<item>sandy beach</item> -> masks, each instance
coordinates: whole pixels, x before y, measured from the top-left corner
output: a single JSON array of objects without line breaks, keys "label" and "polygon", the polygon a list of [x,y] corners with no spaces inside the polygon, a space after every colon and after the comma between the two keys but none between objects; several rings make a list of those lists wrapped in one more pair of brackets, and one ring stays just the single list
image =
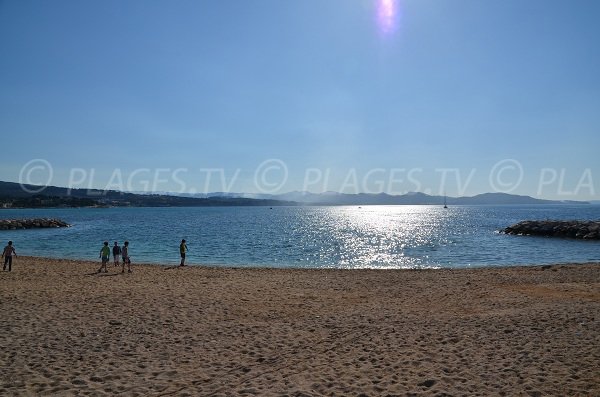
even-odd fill
[{"label": "sandy beach", "polygon": [[0,273],[0,395],[28,395],[253,396],[407,396],[429,395],[446,396],[600,396],[600,264],[591,264],[452,270],[294,270],[197,267],[173,268],[137,264],[129,275],[110,265],[108,274],[96,274],[99,262],[20,257],[13,262],[13,271]]}]

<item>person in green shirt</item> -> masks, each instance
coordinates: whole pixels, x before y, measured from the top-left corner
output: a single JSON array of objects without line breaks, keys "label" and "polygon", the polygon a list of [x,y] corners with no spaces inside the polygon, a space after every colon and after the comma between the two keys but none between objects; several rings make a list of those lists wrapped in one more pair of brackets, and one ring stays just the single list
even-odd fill
[{"label": "person in green shirt", "polygon": [[183,238],[179,247],[180,249],[180,253],[181,259],[180,266],[185,266],[185,261],[186,253],[188,249],[186,244],[186,240],[184,239]]},{"label": "person in green shirt", "polygon": [[101,267],[97,270],[99,274],[103,268],[105,273],[109,272],[108,271],[107,268],[107,264],[109,260],[110,253],[110,249],[107,241],[105,241],[103,246],[100,251],[100,257],[102,261]]}]

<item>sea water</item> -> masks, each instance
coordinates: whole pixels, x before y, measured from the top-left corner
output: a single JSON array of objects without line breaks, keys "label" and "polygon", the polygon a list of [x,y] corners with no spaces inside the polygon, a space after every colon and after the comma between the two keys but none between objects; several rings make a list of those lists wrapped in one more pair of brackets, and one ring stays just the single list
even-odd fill
[{"label": "sea water", "polygon": [[579,220],[600,219],[600,205],[534,205],[529,206],[458,206],[445,209],[440,206],[241,207],[144,208],[21,209],[0,210],[0,218],[53,217],[72,224],[71,228],[0,231],[0,240],[13,240],[18,254],[50,257],[97,260],[103,242],[129,241],[132,263],[179,264],[179,242],[186,238],[188,248],[187,263],[204,265],[315,268],[451,268],[541,264],[567,262],[600,261],[600,241],[505,235],[498,230],[522,220],[535,219]]}]

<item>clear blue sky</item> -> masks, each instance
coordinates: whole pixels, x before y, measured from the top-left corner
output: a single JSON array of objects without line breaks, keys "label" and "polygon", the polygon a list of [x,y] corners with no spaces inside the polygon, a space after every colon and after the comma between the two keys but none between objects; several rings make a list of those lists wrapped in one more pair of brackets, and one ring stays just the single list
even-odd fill
[{"label": "clear blue sky", "polygon": [[[141,190],[286,192],[292,190],[401,193],[418,190],[434,194],[469,195],[498,190],[547,198],[600,199],[600,2],[594,0],[556,1],[407,0],[91,1],[56,1],[0,0],[0,133],[3,140],[0,179],[79,187],[123,187]],[[32,160],[43,159],[52,167],[51,179],[41,169],[27,170],[22,167]]]}]

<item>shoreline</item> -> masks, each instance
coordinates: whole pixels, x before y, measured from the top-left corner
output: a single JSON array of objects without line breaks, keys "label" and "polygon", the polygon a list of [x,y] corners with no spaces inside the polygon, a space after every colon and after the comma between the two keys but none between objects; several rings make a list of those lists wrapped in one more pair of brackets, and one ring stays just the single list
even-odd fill
[{"label": "shoreline", "polygon": [[0,272],[1,297],[0,340],[0,394],[189,395],[235,396],[334,395],[556,395],[584,396],[600,394],[600,263],[422,270],[344,269],[302,269],[190,266],[169,268],[153,264],[133,264],[133,273],[118,274],[109,262],[109,273],[95,274],[101,262],[17,256],[12,272]]},{"label": "shoreline", "polygon": [[[421,271],[444,270],[456,271],[463,270],[476,270],[480,269],[485,270],[519,268],[531,268],[559,266],[587,265],[594,264],[600,265],[600,260],[594,261],[558,262],[524,263],[520,263],[505,265],[500,264],[496,265],[482,264],[484,265],[472,265],[456,267],[445,267],[441,265],[435,265],[419,267],[396,268],[384,267],[311,267],[260,265],[254,264],[246,265],[226,264],[204,263],[195,263],[189,262],[187,258],[185,268],[196,268],[221,269],[241,269],[288,270],[329,270],[352,271]],[[100,259],[89,259],[78,257],[60,257],[29,255],[18,255],[17,259],[20,258],[35,260],[65,261],[83,264],[100,264]],[[167,260],[173,263],[143,261],[138,263],[133,256],[132,267],[145,266],[164,268],[178,268],[179,258],[173,255]],[[112,252],[111,254],[108,269],[112,268],[113,262]]]},{"label": "shoreline", "polygon": [[[564,262],[532,264],[494,265],[487,265],[464,267],[433,267],[411,268],[390,268],[384,267],[354,268],[316,267],[277,267],[266,265],[231,265],[186,263],[182,268],[174,260],[172,264],[166,264],[147,262],[132,262],[132,269],[137,267],[144,268],[167,270],[176,269],[201,269],[217,271],[221,270],[238,271],[267,271],[330,272],[443,272],[457,272],[509,270],[555,270],[560,267],[597,266],[600,272],[600,261],[570,262]],[[76,258],[62,258],[28,255],[18,255],[16,260],[13,256],[13,262],[23,259],[28,262],[39,261],[44,263],[49,261],[58,264],[68,264],[82,266],[99,267],[101,263],[100,258],[95,260]],[[110,274],[115,269],[112,254],[107,266]],[[120,261],[119,270],[122,266],[122,261]]]}]

